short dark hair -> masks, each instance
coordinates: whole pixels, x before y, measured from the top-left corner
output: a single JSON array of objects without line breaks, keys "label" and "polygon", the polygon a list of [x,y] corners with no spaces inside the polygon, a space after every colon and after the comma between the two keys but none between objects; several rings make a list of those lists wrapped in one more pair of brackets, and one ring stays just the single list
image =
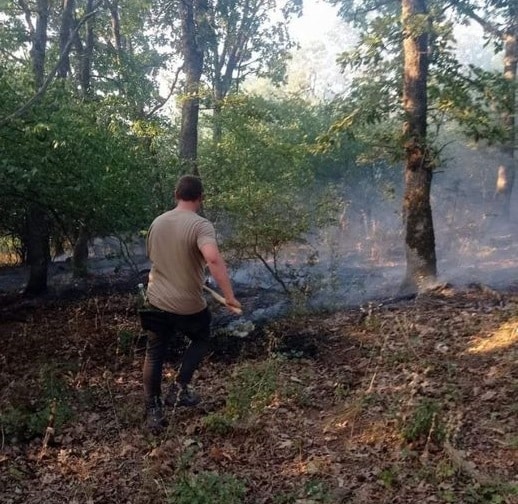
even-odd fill
[{"label": "short dark hair", "polygon": [[191,201],[195,201],[201,197],[203,193],[203,186],[200,178],[196,176],[192,175],[183,175],[178,181],[175,190],[175,200]]}]

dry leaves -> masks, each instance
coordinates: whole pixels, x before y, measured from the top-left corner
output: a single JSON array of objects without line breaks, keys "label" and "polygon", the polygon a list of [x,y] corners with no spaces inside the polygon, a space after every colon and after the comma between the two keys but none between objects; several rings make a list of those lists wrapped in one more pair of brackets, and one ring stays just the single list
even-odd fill
[{"label": "dry leaves", "polygon": [[[518,300],[512,292],[500,293],[478,287],[462,291],[447,287],[411,301],[382,305],[362,314],[354,309],[325,316],[312,316],[275,322],[264,334],[285,348],[297,340],[297,334],[311,334],[312,354],[283,359],[277,376],[277,391],[270,403],[249,422],[233,425],[230,431],[210,430],[209,415],[223,415],[229,382],[246,358],[227,360],[213,358],[200,369],[196,383],[210,407],[169,412],[170,427],[163,436],[155,438],[142,431],[141,379],[142,353],[121,351],[120,335],[140,331],[125,296],[92,299],[70,304],[37,306],[19,322],[14,313],[5,324],[0,322],[4,352],[0,374],[0,410],[2,414],[0,465],[0,501],[8,504],[49,502],[114,503],[166,503],[169,486],[182,475],[208,471],[232,474],[247,484],[247,503],[338,503],[492,502],[515,503],[518,495],[518,441],[517,432],[518,350],[517,346]],[[44,457],[39,457],[48,424],[40,419],[40,430],[25,438],[9,431],[7,412],[27,412],[34,421],[38,406],[52,400],[48,389],[59,396],[54,437],[46,441]],[[247,359],[270,359],[267,341],[255,341],[246,349]],[[60,405],[68,407],[64,425],[59,422]]]}]

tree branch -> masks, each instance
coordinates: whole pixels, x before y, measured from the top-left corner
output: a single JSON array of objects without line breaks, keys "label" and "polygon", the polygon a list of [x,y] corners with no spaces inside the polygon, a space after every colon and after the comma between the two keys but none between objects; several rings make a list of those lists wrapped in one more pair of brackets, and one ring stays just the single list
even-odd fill
[{"label": "tree branch", "polygon": [[54,78],[63,61],[67,56],[79,30],[86,21],[97,13],[97,9],[100,3],[94,9],[93,11],[83,17],[78,23],[74,30],[70,35],[68,41],[64,47],[57,62],[50,72],[40,88],[28,101],[13,113],[1,119],[0,120],[0,129],[13,120],[22,115],[43,97]]},{"label": "tree branch", "polygon": [[176,72],[175,77],[172,83],[168,94],[166,97],[159,99],[157,104],[148,112],[145,115],[146,118],[150,118],[152,116],[168,102],[172,95],[176,87],[179,77],[180,73],[183,69],[183,65],[178,68]]},{"label": "tree branch", "polygon": [[504,35],[504,32],[498,29],[497,26],[491,23],[476,13],[472,6],[463,6],[461,5],[458,7],[460,11],[471,19],[477,22],[486,32],[490,34],[498,37],[502,39]]}]

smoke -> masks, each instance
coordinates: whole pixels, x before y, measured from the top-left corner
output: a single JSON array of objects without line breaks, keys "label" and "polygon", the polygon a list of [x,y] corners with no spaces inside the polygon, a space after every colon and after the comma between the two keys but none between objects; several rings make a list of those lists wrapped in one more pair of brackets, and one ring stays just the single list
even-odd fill
[{"label": "smoke", "polygon": [[[333,223],[321,229],[315,229],[306,236],[306,241],[285,247],[277,262],[278,268],[294,292],[312,308],[333,309],[396,296],[405,272],[404,232],[401,214],[403,187],[403,169],[378,166],[369,168],[370,172],[362,177],[347,181],[334,190],[340,200]],[[497,289],[510,287],[518,276],[517,221],[505,222],[499,214],[498,202],[495,198],[495,185],[498,167],[502,160],[498,149],[468,147],[457,142],[450,144],[444,153],[445,162],[434,173],[431,198],[436,244],[438,283],[450,283],[462,287],[476,282]],[[241,264],[234,271],[234,279],[238,284],[256,289],[279,290],[271,276],[260,264]],[[518,202],[514,196],[512,206],[512,217]]]}]

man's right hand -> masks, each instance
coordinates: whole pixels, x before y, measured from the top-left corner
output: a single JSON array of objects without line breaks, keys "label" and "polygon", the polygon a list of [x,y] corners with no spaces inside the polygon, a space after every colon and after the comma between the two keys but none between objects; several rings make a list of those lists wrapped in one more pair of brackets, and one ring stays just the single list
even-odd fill
[{"label": "man's right hand", "polygon": [[234,313],[242,312],[242,306],[240,302],[233,296],[229,297],[225,297],[225,303],[228,309]]}]

